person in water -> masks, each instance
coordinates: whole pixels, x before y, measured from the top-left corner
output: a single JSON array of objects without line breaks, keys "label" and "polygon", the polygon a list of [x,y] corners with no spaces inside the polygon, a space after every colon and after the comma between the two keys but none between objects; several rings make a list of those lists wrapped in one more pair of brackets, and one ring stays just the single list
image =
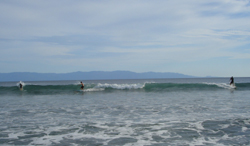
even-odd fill
[{"label": "person in water", "polygon": [[81,81],[81,86],[82,84],[81,88],[83,91],[84,87],[84,85]]},{"label": "person in water", "polygon": [[230,85],[234,84],[234,80],[233,75],[230,79]]},{"label": "person in water", "polygon": [[20,81],[19,86],[20,90],[24,89],[23,88],[23,86],[21,82]]}]

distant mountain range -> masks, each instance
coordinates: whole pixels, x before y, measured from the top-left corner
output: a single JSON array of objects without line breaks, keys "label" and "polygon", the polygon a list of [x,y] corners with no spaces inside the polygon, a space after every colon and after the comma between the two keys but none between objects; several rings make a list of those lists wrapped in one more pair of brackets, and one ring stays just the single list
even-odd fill
[{"label": "distant mountain range", "polygon": [[62,73],[43,73],[23,72],[4,73],[0,73],[0,80],[1,82],[8,81],[40,81],[61,80],[96,80],[115,79],[149,79],[170,78],[194,78],[194,76],[184,75],[185,74],[166,72],[167,73],[152,72],[138,73],[127,71],[113,71],[109,72],[101,71],[93,71],[89,72],[82,72]]}]

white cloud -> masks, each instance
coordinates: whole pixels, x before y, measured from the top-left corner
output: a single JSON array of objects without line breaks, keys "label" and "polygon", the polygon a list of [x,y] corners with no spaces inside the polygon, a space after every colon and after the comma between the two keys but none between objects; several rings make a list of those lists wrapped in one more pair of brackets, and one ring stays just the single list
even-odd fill
[{"label": "white cloud", "polygon": [[[154,1],[134,1],[130,0],[126,1],[68,1],[64,0],[58,1],[36,1],[27,0],[23,1],[0,1],[0,42],[1,60],[11,60],[4,56],[10,56],[21,62],[25,59],[36,59],[61,64],[80,66],[84,67],[87,64],[75,65],[78,62],[93,62],[93,70],[98,70],[98,68],[103,68],[103,64],[114,64],[109,66],[110,70],[118,68],[122,65],[127,70],[132,70],[136,68],[137,64],[132,62],[137,62],[139,66],[143,66],[143,62],[149,64],[140,70],[155,69],[158,64],[194,62],[212,58],[221,57],[233,59],[249,59],[249,55],[240,47],[245,46],[249,46],[250,36],[250,5],[248,0],[209,0],[199,1],[193,0],[171,1],[164,1],[160,0]],[[89,70],[92,70],[91,65],[87,65]],[[18,58],[18,55],[25,56],[24,58]]]}]

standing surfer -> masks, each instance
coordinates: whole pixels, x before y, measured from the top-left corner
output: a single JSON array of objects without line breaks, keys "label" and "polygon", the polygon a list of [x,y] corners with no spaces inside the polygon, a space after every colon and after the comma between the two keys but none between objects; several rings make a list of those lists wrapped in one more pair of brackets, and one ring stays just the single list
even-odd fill
[{"label": "standing surfer", "polygon": [[20,80],[19,86],[20,90],[23,90],[23,86]]},{"label": "standing surfer", "polygon": [[234,85],[234,80],[233,75],[230,79],[230,85]]},{"label": "standing surfer", "polygon": [[84,85],[81,81],[81,86],[82,84],[81,88],[83,91],[84,87]]}]

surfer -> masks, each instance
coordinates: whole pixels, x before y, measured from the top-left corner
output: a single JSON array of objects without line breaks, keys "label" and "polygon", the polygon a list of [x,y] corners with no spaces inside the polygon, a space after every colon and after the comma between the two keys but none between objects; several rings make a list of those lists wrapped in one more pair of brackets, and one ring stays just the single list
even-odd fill
[{"label": "surfer", "polygon": [[23,88],[23,86],[20,80],[19,87],[21,91]]},{"label": "surfer", "polygon": [[81,81],[81,86],[82,84],[81,88],[83,91],[84,87],[84,85]]},{"label": "surfer", "polygon": [[230,85],[234,85],[234,80],[233,75],[230,79]]}]

